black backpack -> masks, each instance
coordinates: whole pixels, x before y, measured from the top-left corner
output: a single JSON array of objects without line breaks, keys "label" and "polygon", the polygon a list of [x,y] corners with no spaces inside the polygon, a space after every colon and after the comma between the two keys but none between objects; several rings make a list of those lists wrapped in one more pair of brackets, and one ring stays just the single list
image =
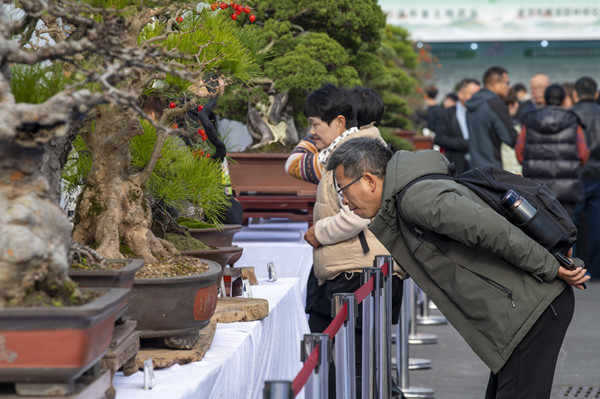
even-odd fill
[{"label": "black backpack", "polygon": [[[433,232],[425,232],[406,220],[402,214],[400,206],[400,202],[406,190],[416,182],[427,179],[448,179],[456,181],[464,185],[473,191],[482,199],[500,214],[519,227],[527,234],[555,255],[562,263],[570,261],[564,256],[575,242],[577,237],[577,230],[571,218],[552,192],[546,185],[535,182],[524,177],[495,167],[484,167],[471,169],[457,176],[441,174],[430,174],[422,176],[408,183],[396,196],[396,202],[399,215],[408,226],[426,239],[432,242],[441,249],[447,246],[447,238]],[[515,217],[515,213],[506,209],[506,204],[504,200],[509,189],[521,196],[537,210],[527,222],[523,223]]]}]

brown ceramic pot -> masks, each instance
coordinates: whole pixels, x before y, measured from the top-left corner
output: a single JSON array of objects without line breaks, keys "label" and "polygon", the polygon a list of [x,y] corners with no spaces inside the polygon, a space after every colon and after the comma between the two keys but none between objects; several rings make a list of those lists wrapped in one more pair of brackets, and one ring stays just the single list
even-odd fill
[{"label": "brown ceramic pot", "polygon": [[214,313],[217,302],[217,283],[222,276],[221,266],[216,262],[209,260],[203,260],[209,265],[209,271],[199,275],[182,277],[152,278],[134,278],[128,314],[129,318],[137,321],[137,330],[140,338],[161,337],[168,337],[195,333],[205,327],[209,322]]},{"label": "brown ceramic pot", "polygon": [[[73,280],[81,287],[95,287],[118,288],[124,288],[129,289],[132,287],[135,274],[144,264],[144,260],[140,259],[118,260],[114,259],[110,259],[111,262],[123,262],[125,266],[116,270],[93,270],[69,269],[68,275]],[[128,301],[125,301],[117,311],[116,319],[126,316]]]},{"label": "brown ceramic pot", "polygon": [[82,306],[18,308],[0,308],[0,382],[15,382],[18,390],[18,383],[45,383],[70,384],[97,362],[107,351],[112,336],[116,311],[127,298],[130,293],[129,289],[111,288],[94,301]]},{"label": "brown ceramic pot", "polygon": [[228,247],[232,245],[234,235],[244,227],[239,224],[226,224],[219,228],[213,228],[187,229],[193,238],[197,239],[210,246],[217,247]]}]

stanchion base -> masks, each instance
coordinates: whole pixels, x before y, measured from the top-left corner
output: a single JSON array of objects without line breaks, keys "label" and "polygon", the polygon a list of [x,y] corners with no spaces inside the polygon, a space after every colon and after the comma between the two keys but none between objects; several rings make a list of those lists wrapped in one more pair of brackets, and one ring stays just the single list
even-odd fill
[{"label": "stanchion base", "polygon": [[415,370],[430,369],[431,367],[431,360],[427,359],[415,358],[409,358],[409,370]]},{"label": "stanchion base", "polygon": [[[431,367],[431,360],[427,359],[413,358],[409,358],[409,370],[415,370],[430,369]],[[393,370],[396,370],[397,365],[396,364],[396,358],[392,357],[391,365]]]},{"label": "stanchion base", "polygon": [[403,393],[406,398],[434,398],[434,395],[435,391],[431,389],[419,387],[410,387],[406,388],[401,388],[401,389]]},{"label": "stanchion base", "polygon": [[433,344],[437,343],[437,336],[433,334],[422,333],[418,333],[413,335],[409,335],[409,339],[408,340],[409,344]]},{"label": "stanchion base", "polygon": [[430,316],[432,315],[425,317],[417,317],[417,323],[420,325],[436,325],[447,324],[447,320],[445,317],[441,316]]}]

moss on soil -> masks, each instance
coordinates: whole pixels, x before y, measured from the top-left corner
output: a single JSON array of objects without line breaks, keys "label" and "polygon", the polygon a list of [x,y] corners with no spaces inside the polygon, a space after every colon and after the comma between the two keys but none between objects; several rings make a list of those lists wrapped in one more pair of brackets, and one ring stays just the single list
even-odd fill
[{"label": "moss on soil", "polygon": [[203,250],[218,249],[215,247],[207,245],[201,241],[194,238],[189,235],[182,235],[170,233],[165,233],[165,240],[172,243],[179,251],[186,251]]},{"label": "moss on soil", "polygon": [[184,217],[179,217],[176,221],[178,224],[186,227],[194,229],[211,228],[216,228],[217,226],[213,224],[202,221],[196,219]]},{"label": "moss on soil", "polygon": [[6,307],[52,307],[75,306],[81,306],[94,300],[104,294],[107,290],[92,290],[78,289],[77,283],[69,279],[65,279],[62,285],[54,285],[50,287],[42,287],[38,284],[31,288],[20,302],[14,302],[10,301],[5,304]]}]

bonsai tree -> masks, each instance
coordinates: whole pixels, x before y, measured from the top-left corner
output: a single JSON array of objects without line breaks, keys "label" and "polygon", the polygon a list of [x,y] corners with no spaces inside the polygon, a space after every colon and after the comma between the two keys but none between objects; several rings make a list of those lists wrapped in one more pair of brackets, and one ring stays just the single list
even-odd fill
[{"label": "bonsai tree", "polygon": [[[104,257],[123,258],[119,244],[124,243],[138,256],[150,262],[173,248],[150,231],[151,215],[145,189],[169,136],[185,133],[170,121],[210,99],[198,115],[210,137],[216,135],[207,116],[216,103],[216,96],[229,84],[237,80],[247,81],[252,75],[255,38],[238,33],[240,24],[249,22],[216,12],[204,3],[119,0],[115,1],[88,0],[84,2],[25,0],[17,2],[2,2],[0,18],[0,87],[0,201],[3,211],[0,221],[0,305],[19,300],[30,289],[60,285],[65,280],[72,234],[77,243],[93,246]],[[89,172],[78,203],[74,231],[57,203],[57,177],[77,134],[82,138],[91,158]],[[144,166],[131,168],[130,141],[144,131],[142,120],[156,131],[156,137],[150,157]],[[168,101],[160,117],[145,111],[143,102],[150,94]],[[44,87],[36,101],[23,94],[23,87]],[[224,155],[224,145],[216,145],[218,159]]]},{"label": "bonsai tree", "polygon": [[255,25],[246,25],[243,29],[269,43],[262,51],[264,56],[259,63],[261,68],[260,77],[251,80],[251,84],[242,83],[231,85],[225,93],[226,102],[216,112],[224,117],[245,121],[255,142],[253,148],[262,148],[271,143],[292,144],[305,134],[301,131],[307,124],[302,112],[303,103],[307,95],[325,83],[341,84],[350,86],[361,85],[372,87],[383,97],[386,107],[386,118],[383,122],[389,126],[407,128],[411,125],[409,118],[413,111],[409,108],[405,97],[412,92],[417,84],[416,74],[417,57],[407,31],[397,27],[386,26],[384,14],[377,2],[344,0],[331,2],[321,0],[313,1],[302,0],[292,3],[281,0],[259,0],[256,12],[257,18]]}]

